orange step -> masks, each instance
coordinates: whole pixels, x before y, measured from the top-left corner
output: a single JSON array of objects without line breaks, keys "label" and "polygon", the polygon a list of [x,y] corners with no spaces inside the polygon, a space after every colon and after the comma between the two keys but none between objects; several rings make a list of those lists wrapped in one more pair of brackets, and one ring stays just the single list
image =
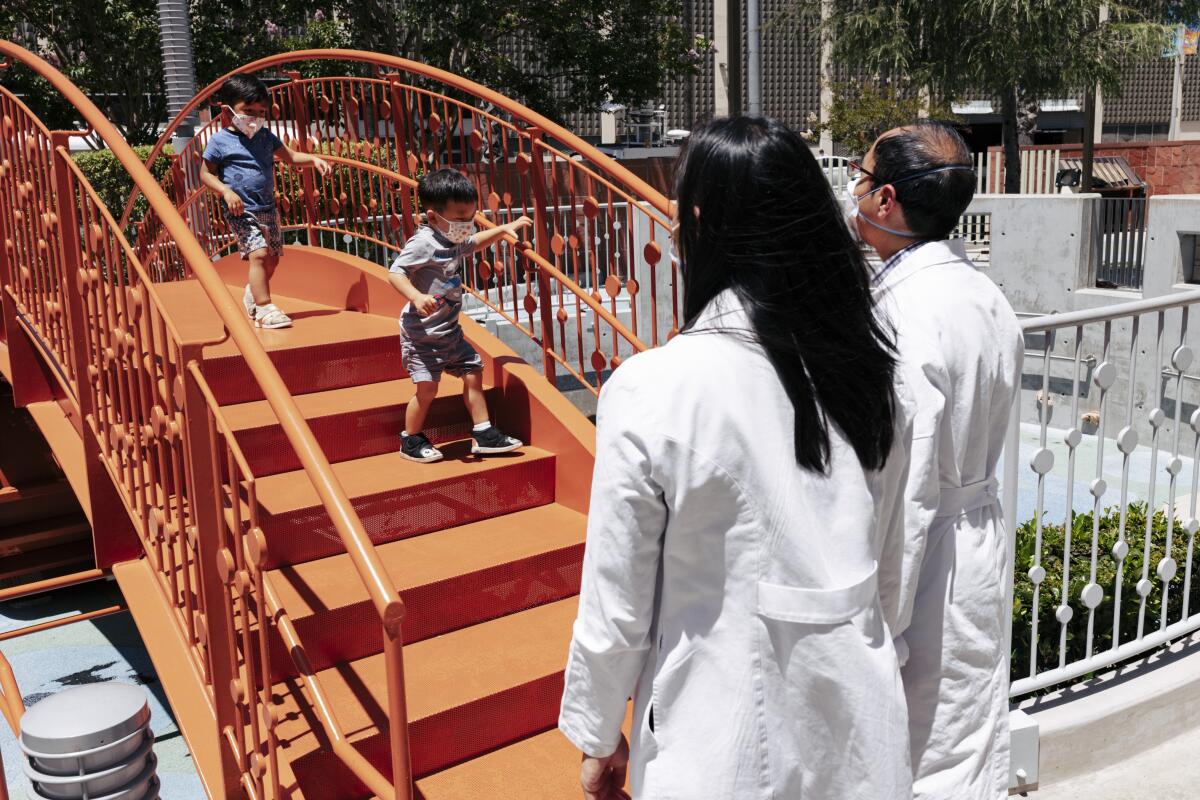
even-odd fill
[{"label": "orange step", "polygon": [[[379,544],[547,504],[554,501],[555,455],[531,446],[517,452],[485,458],[471,456],[469,442],[456,442],[442,447],[446,460],[432,464],[419,464],[403,459],[397,451],[335,464],[332,469],[351,499],[373,544]],[[344,548],[306,473],[295,471],[267,476],[256,481],[260,524],[268,541],[269,568],[294,564],[334,555]]]},{"label": "orange step", "polygon": [[[587,517],[554,503],[446,530],[380,545],[376,551],[407,606],[403,639],[412,643],[570,596],[578,593]],[[296,628],[315,670],[381,652],[382,640],[377,616],[347,554],[338,555],[272,571],[266,577]],[[276,640],[271,662],[283,676],[294,667],[280,640]]]},{"label": "orange step", "polygon": [[[577,603],[572,597],[404,647],[404,653],[413,773],[421,777],[555,727],[563,684],[562,674]],[[391,774],[388,762],[386,672],[382,654],[319,672],[317,677],[351,743],[386,775]],[[364,797],[369,793],[321,742],[293,696],[299,685],[289,681],[273,688],[282,701],[277,735],[306,800],[329,800]]]},{"label": "orange step", "polygon": [[511,800],[533,798],[552,798],[556,800],[574,800],[582,795],[579,779],[580,753],[558,730],[551,730],[523,740],[418,780],[416,784],[418,800]]},{"label": "orange step", "polygon": [[80,512],[6,526],[0,530],[0,558],[7,558],[77,542],[90,540],[91,528],[86,518]]},{"label": "orange step", "polygon": [[[297,395],[401,378],[405,376],[400,354],[398,321],[393,318],[348,311],[315,307],[305,317],[298,311],[291,329],[257,330],[258,336],[291,393]],[[223,405],[263,399],[261,390],[232,339],[205,350],[203,366],[204,373],[218,402]]]},{"label": "orange step", "polygon": [[[361,313],[276,294],[272,300],[294,320],[293,328],[255,331],[293,395],[401,378],[405,376],[400,358],[398,318]],[[224,328],[204,291],[195,280],[156,284],[155,289],[180,336],[186,341],[219,342],[204,348],[203,370],[216,398],[222,405],[260,400],[263,396],[234,341],[224,338]],[[240,306],[243,287],[230,287],[229,291]]]},{"label": "orange step", "polygon": [[[415,393],[414,383],[407,378],[298,395],[294,398],[329,461],[337,462],[389,452],[398,448],[407,405]],[[259,477],[301,469],[293,448],[279,442],[283,436],[276,416],[265,399],[223,407],[222,412],[232,428],[254,474]],[[435,444],[464,438],[470,434],[470,420],[463,406],[461,380],[446,375],[439,385],[437,396],[430,410],[424,432]],[[490,406],[494,406],[494,389],[486,388]]]}]

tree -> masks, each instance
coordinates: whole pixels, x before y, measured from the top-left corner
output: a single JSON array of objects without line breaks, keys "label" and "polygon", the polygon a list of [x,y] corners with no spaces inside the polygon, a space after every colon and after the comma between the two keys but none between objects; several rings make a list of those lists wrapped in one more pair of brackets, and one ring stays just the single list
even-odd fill
[{"label": "tree", "polygon": [[1098,0],[842,0],[795,0],[797,10],[811,14],[825,2],[837,59],[862,69],[906,75],[915,85],[928,86],[932,96],[943,101],[969,96],[993,97],[1002,115],[1005,158],[1005,190],[1019,192],[1020,178],[1018,117],[1022,100],[1072,96],[1098,86],[1107,94],[1119,94],[1124,66],[1131,62],[1160,57],[1178,20],[1194,18],[1200,10],[1197,0],[1129,0],[1123,3]]},{"label": "tree", "polygon": [[[915,92],[907,92],[893,82],[865,81],[848,81],[834,86],[832,104],[827,124],[815,126],[818,131],[828,131],[833,140],[857,155],[863,155],[874,140],[885,131],[912,121],[924,111],[922,98]],[[944,105],[928,109],[930,118],[951,121],[957,120],[949,107]]]},{"label": "tree", "polygon": [[682,0],[511,0],[499,6],[489,0],[466,0],[451,4],[429,0],[339,0],[337,11],[358,46],[422,61],[471,79],[518,99],[540,112],[560,119],[569,112],[595,108],[607,99],[633,106],[658,99],[666,79],[695,72],[711,51],[707,42],[686,32],[681,21]]},{"label": "tree", "polygon": [[[246,63],[268,55],[311,47],[349,47],[399,55],[446,69],[505,93],[554,118],[610,100],[635,105],[658,99],[663,85],[670,77],[696,73],[712,53],[707,41],[687,34],[681,21],[682,0],[513,0],[499,7],[485,0],[467,0],[449,4],[427,0],[335,0],[323,9],[303,0],[192,0],[189,6],[198,81],[202,86]],[[132,143],[151,141],[166,114],[156,0],[10,0],[0,5],[0,28],[59,67],[102,108]],[[48,85],[16,67],[2,76],[4,86],[24,95],[51,126],[72,127],[77,117]],[[327,62],[296,65],[306,74],[343,74],[368,68]]]},{"label": "tree", "polygon": [[[0,7],[0,30],[11,31],[15,42],[43,56],[80,87],[132,143],[153,141],[166,112],[162,68],[155,0],[6,0]],[[48,84],[21,67],[11,67],[0,79],[5,87],[32,100],[31,107],[52,128],[72,128],[78,121],[76,113]]]}]

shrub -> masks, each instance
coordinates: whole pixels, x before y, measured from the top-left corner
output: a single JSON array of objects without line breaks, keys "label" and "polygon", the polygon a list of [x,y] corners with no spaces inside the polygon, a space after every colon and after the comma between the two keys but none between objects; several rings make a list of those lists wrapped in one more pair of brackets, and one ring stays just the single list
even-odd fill
[{"label": "shrub", "polygon": [[[1118,571],[1122,577],[1119,645],[1136,639],[1142,601],[1135,588],[1143,575],[1147,506],[1143,503],[1127,507],[1124,540],[1130,550],[1119,565],[1112,548],[1119,542],[1120,508],[1107,508],[1099,518],[1095,582],[1103,589],[1103,598],[1094,611],[1091,653],[1098,654],[1113,647],[1113,617],[1115,588]],[[1055,615],[1061,602],[1065,525],[1043,525],[1040,565],[1047,571],[1040,588],[1037,606],[1038,623],[1037,668],[1039,672],[1058,667],[1061,627]],[[1081,594],[1091,579],[1093,514],[1076,514],[1071,531],[1068,603],[1073,613],[1066,627],[1066,664],[1087,657],[1088,611]],[[1037,528],[1033,519],[1021,525],[1017,530],[1011,670],[1013,680],[1028,676],[1034,587],[1028,571],[1034,566]],[[1162,510],[1153,514],[1149,565],[1146,573],[1152,587],[1145,599],[1144,632],[1158,630],[1163,616],[1163,584],[1156,571],[1165,554],[1168,518]],[[1168,625],[1181,620],[1184,595],[1183,585],[1188,563],[1188,534],[1175,520],[1170,554],[1177,564],[1176,575],[1169,585],[1169,599],[1166,611]],[[1200,610],[1197,575],[1190,588],[1189,614]]]},{"label": "shrub", "polygon": [[[115,218],[119,220],[127,200],[133,188],[133,182],[125,168],[109,149],[78,152],[72,157],[85,177]],[[151,174],[160,182],[169,169],[171,148],[169,144],[150,167]],[[140,197],[135,205],[133,219],[140,219],[146,210],[146,201]],[[148,145],[133,147],[138,157],[144,162],[153,148]]]}]

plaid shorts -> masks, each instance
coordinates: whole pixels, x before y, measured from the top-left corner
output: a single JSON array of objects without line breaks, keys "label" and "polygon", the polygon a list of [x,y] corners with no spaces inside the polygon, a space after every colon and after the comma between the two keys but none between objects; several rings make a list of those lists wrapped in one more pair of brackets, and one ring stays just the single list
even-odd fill
[{"label": "plaid shorts", "polygon": [[459,378],[468,373],[483,370],[482,358],[460,332],[455,336],[436,339],[425,339],[414,341],[404,334],[401,335],[401,354],[404,367],[414,383],[427,382],[439,382],[443,372]]},{"label": "plaid shorts", "polygon": [[283,239],[277,210],[255,211],[245,211],[240,216],[225,215],[225,220],[237,238],[238,250],[242,259],[247,261],[251,253],[266,248],[268,255],[277,256],[282,254]]}]

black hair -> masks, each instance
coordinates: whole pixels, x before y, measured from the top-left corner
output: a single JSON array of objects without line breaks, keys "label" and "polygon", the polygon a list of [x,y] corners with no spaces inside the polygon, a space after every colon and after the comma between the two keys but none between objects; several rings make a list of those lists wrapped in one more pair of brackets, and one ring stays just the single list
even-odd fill
[{"label": "black hair", "polygon": [[268,86],[254,75],[246,73],[236,73],[226,80],[219,90],[219,98],[221,102],[231,107],[239,103],[247,103],[258,102],[267,103],[269,99]]},{"label": "black hair", "polygon": [[894,439],[893,375],[896,363],[894,346],[874,310],[865,258],[848,231],[841,209],[814,157],[797,134],[775,120],[746,116],[714,120],[691,134],[677,167],[676,195],[679,211],[678,246],[681,254],[686,334],[691,333],[700,313],[722,290],[733,289],[748,313],[754,338],[771,362],[795,410],[794,437],[795,458],[801,467],[823,474],[830,455],[829,421],[847,437],[864,469],[877,469],[884,465]]},{"label": "black hair", "polygon": [[422,210],[432,210],[441,212],[449,202],[478,203],[478,192],[472,181],[456,169],[442,168],[427,173],[418,183],[418,196]]},{"label": "black hair", "polygon": [[[910,231],[921,239],[945,240],[952,232],[973,198],[976,184],[969,148],[959,133],[949,124],[932,120],[921,120],[877,140],[874,146],[874,162],[872,171],[878,180],[871,188],[892,183]],[[907,180],[901,178],[952,164],[967,168],[947,170]]]}]

